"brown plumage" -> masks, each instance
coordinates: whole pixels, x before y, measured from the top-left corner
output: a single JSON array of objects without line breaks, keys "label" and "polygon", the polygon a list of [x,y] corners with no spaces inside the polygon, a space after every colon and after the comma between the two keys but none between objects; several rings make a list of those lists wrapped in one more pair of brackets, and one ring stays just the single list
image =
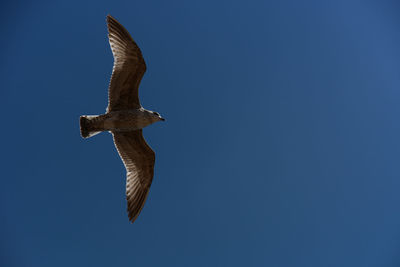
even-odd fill
[{"label": "brown plumage", "polygon": [[137,109],[141,107],[138,95],[138,90],[140,82],[146,70],[146,65],[141,52],[138,46],[130,36],[128,32],[119,22],[109,15],[108,14],[107,19],[109,41],[114,58],[114,63],[112,75],[109,86],[109,101],[107,110],[108,112],[113,111],[131,109]]},{"label": "brown plumage", "polygon": [[112,133],[115,145],[127,171],[126,189],[126,193],[129,221],[135,221],[143,207],[147,197],[152,182],[154,170],[155,154],[145,140],[142,134],[142,128],[158,121],[164,120],[158,113],[144,109],[140,103],[138,95],[138,90],[140,82],[146,70],[146,65],[139,48],[127,31],[116,19],[108,15],[107,22],[109,32],[108,36],[114,59],[114,63],[113,70],[109,86],[109,91],[108,106],[105,114],[101,115],[86,115],[80,117],[80,127],[82,137],[87,138],[95,135],[103,131],[109,131]]}]

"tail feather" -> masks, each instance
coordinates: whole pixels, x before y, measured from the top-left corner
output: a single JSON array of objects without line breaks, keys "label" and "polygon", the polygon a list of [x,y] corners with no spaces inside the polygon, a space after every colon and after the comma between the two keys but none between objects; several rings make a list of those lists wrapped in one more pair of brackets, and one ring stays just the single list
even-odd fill
[{"label": "tail feather", "polygon": [[86,115],[84,116],[80,116],[80,126],[81,136],[84,138],[88,138],[93,136],[101,132],[94,128],[94,120],[99,116],[94,116]]}]

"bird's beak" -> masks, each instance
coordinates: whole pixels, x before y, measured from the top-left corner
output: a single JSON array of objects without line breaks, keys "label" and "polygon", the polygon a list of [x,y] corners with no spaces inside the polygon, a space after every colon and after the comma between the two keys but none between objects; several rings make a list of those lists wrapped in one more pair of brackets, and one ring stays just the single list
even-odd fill
[{"label": "bird's beak", "polygon": [[165,121],[165,119],[161,117],[160,118],[161,121]]}]

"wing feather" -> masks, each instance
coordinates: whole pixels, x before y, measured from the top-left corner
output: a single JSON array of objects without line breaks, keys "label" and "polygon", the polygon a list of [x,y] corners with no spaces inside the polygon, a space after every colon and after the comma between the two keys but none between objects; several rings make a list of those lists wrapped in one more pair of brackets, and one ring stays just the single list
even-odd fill
[{"label": "wing feather", "polygon": [[155,154],[146,142],[140,129],[136,131],[128,132],[113,132],[114,143],[127,171],[126,191],[126,195],[128,210],[128,214],[130,221],[134,222],[142,209],[147,198],[152,181],[154,172]]},{"label": "wing feather", "polygon": [[107,17],[108,34],[110,46],[113,54],[114,60],[113,70],[109,86],[109,95],[107,112],[121,110],[141,108],[138,94],[138,90],[140,82],[146,70],[146,65],[141,52],[139,48],[126,29],[115,19],[109,15]]}]

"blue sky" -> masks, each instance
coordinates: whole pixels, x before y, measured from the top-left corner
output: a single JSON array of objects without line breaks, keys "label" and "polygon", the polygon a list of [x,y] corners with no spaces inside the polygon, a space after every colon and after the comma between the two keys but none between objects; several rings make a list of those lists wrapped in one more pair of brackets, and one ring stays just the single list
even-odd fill
[{"label": "blue sky", "polygon": [[[399,266],[400,232],[400,128],[399,124],[400,72],[399,5],[397,1],[205,1],[10,1],[1,3],[0,31],[2,36],[0,46],[2,142],[0,192],[0,265],[13,267],[36,266],[275,266]],[[126,27],[142,49],[148,68],[141,85],[140,96],[143,107],[162,113],[166,123],[157,123],[144,130],[145,137],[156,153],[155,175],[147,203],[137,221],[130,225],[126,212],[125,193],[125,170],[107,132],[84,141],[79,134],[78,115],[104,113],[107,102],[107,89],[113,61],[106,35],[106,14],[114,16]]]}]

